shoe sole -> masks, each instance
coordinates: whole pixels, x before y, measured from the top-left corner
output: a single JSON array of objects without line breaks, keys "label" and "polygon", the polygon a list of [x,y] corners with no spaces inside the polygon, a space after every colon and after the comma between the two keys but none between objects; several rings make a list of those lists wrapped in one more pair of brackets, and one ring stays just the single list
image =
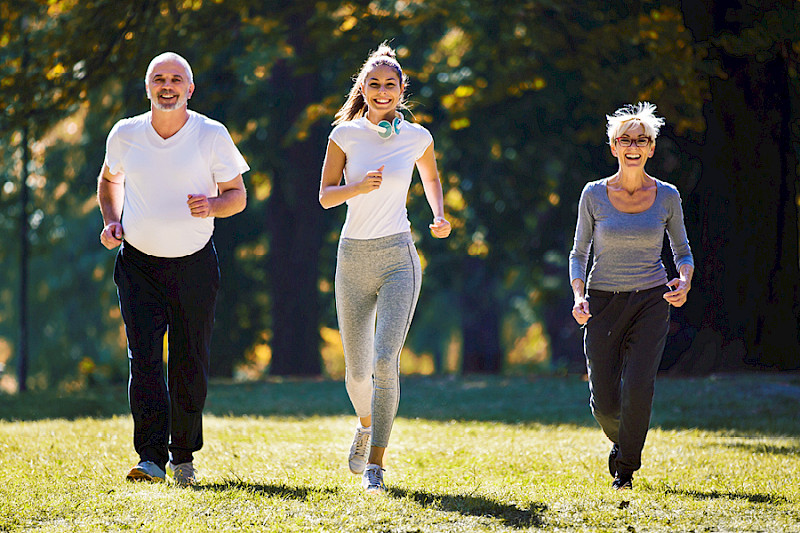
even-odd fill
[{"label": "shoe sole", "polygon": [[152,476],[140,470],[132,470],[127,474],[126,479],[128,481],[137,482],[141,481],[152,482],[163,482],[164,478]]},{"label": "shoe sole", "polygon": [[366,465],[359,470],[354,469],[352,465],[349,464],[349,469],[352,474],[358,475],[362,475],[364,471]]}]

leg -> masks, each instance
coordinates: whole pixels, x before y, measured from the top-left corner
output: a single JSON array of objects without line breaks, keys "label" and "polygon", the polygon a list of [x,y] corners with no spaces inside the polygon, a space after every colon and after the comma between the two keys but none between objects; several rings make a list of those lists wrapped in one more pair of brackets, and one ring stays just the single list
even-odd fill
[{"label": "leg", "polygon": [[593,316],[586,325],[584,331],[584,346],[586,357],[590,394],[590,406],[593,415],[608,438],[615,443],[619,443],[620,401],[620,383],[623,363],[620,349],[622,336],[617,323],[625,307],[627,299],[625,294],[589,295],[590,310]]},{"label": "leg", "polygon": [[669,323],[669,305],[662,297],[663,291],[655,290],[634,296],[642,299],[635,307],[639,312],[630,327],[623,348],[625,356],[625,363],[622,379],[621,415],[619,437],[620,450],[617,460],[618,472],[633,472],[641,467],[641,455],[649,427],[656,377],[665,346]]},{"label": "leg", "polygon": [[193,461],[193,452],[202,448],[203,443],[202,426],[202,414],[207,394],[211,336],[214,322],[216,299],[219,286],[219,270],[216,254],[212,246],[201,251],[196,261],[177,261],[173,266],[172,284],[170,288],[168,379],[171,403],[171,436],[169,449],[172,463],[176,465]]},{"label": "leg", "polygon": [[344,241],[339,246],[335,279],[335,294],[338,322],[344,350],[346,371],[345,382],[347,392],[356,413],[364,426],[369,426],[371,422],[373,344],[377,295],[376,283],[370,273],[372,262],[370,254],[358,252],[359,243],[352,243]]},{"label": "leg", "polygon": [[383,449],[387,446],[393,423],[399,403],[400,392],[399,375],[399,359],[412,319],[421,287],[421,267],[416,250],[411,242],[407,242],[386,251],[392,253],[388,263],[391,267],[379,292],[375,344],[374,387],[372,410],[373,414],[373,431],[372,444],[376,451],[370,453],[370,464],[375,457],[375,464],[382,464]]},{"label": "leg", "polygon": [[114,274],[114,279],[118,289],[119,302],[128,341],[129,371],[129,402],[134,424],[134,447],[141,461],[152,461],[163,470],[167,460],[168,425],[168,394],[163,374],[163,337],[167,328],[162,289],[151,265],[139,261],[134,251],[126,251],[124,244],[117,257]]}]

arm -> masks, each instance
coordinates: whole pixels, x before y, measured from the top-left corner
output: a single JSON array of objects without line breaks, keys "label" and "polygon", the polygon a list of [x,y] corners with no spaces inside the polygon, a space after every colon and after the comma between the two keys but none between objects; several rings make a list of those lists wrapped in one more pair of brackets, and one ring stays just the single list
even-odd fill
[{"label": "arm", "polygon": [[323,166],[319,194],[319,201],[323,208],[327,209],[337,206],[358,195],[368,193],[379,188],[381,184],[383,166],[374,171],[368,172],[365,178],[360,182],[342,185],[342,180],[345,164],[346,156],[342,149],[333,141],[329,139]]},{"label": "arm", "polygon": [[577,323],[581,325],[585,324],[591,316],[588,303],[585,296],[585,281],[589,252],[593,238],[593,219],[589,205],[586,188],[584,188],[579,201],[577,222],[574,240],[574,244],[569,256],[569,267],[572,291],[573,291],[574,303],[572,310],[572,314]]},{"label": "arm", "polygon": [[444,203],[442,187],[439,178],[435,157],[433,142],[432,141],[421,158],[416,162],[427,200],[432,210],[434,216],[433,223],[429,225],[432,234],[438,238],[444,238],[448,237],[451,231],[451,226],[444,216]]},{"label": "arm", "polygon": [[688,293],[691,288],[691,282],[694,270],[694,263],[686,232],[680,198],[676,197],[672,215],[667,224],[667,233],[673,254],[673,258],[679,272],[679,277],[671,280],[666,284],[674,290],[664,293],[664,298],[673,306],[680,307],[687,301]]},{"label": "arm", "polygon": [[189,194],[187,200],[192,216],[200,218],[212,217],[219,218],[229,217],[243,211],[246,205],[246,191],[241,173],[231,180],[217,183],[218,196],[209,198],[204,195]]},{"label": "arm", "polygon": [[574,304],[572,310],[572,314],[577,323],[581,325],[585,324],[591,317],[589,310],[589,304],[585,297],[585,285],[583,279],[573,279],[571,283],[574,299]]},{"label": "arm", "polygon": [[694,270],[693,266],[689,264],[682,264],[679,270],[679,277],[669,281],[667,285],[674,290],[665,293],[664,298],[667,302],[676,307],[680,307],[687,301],[688,293],[691,288],[691,282]]},{"label": "arm", "polygon": [[112,174],[105,163],[98,178],[97,197],[104,223],[104,227],[100,235],[100,242],[108,249],[112,249],[120,245],[124,234],[121,222],[124,200],[124,173]]}]

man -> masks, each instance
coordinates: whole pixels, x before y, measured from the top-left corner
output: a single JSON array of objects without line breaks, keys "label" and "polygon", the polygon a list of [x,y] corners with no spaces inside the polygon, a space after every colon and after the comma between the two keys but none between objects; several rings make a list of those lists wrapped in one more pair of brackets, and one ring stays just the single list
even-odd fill
[{"label": "man", "polygon": [[[250,169],[223,125],[186,108],[195,88],[191,68],[185,59],[170,51],[154,58],[146,71],[145,88],[152,107],[147,113],[118,121],[108,136],[104,164],[98,180],[98,200],[105,225],[99,239],[108,250],[120,246],[116,259],[114,276],[128,342],[129,367],[129,401],[134,423],[134,447],[141,461],[128,472],[127,480],[164,481],[166,469],[180,486],[196,484],[192,454],[202,447],[202,413],[207,391],[211,336],[219,279],[217,258],[212,238],[215,217],[229,217],[244,210],[247,196],[241,174]],[[163,335],[168,334],[167,382],[163,370]]]}]

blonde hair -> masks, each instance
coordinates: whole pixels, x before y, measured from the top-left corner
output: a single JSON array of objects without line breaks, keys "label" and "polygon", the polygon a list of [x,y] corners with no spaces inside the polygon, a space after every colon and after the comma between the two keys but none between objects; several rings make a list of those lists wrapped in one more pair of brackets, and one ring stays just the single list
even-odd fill
[{"label": "blonde hair", "polygon": [[613,115],[606,115],[607,123],[607,133],[610,145],[614,144],[616,138],[640,124],[644,129],[645,135],[655,141],[659,133],[660,127],[664,125],[665,119],[655,116],[656,106],[648,102],[640,102],[634,105],[630,103],[615,111]]},{"label": "blonde hair", "polygon": [[354,78],[354,82],[342,107],[337,111],[333,125],[359,118],[366,114],[368,107],[361,89],[368,74],[377,66],[384,65],[391,67],[396,71],[403,90],[397,109],[408,109],[405,92],[408,83],[408,79],[403,72],[402,68],[396,58],[395,51],[384,41],[375,51],[371,53],[362,66],[359,72]]}]

